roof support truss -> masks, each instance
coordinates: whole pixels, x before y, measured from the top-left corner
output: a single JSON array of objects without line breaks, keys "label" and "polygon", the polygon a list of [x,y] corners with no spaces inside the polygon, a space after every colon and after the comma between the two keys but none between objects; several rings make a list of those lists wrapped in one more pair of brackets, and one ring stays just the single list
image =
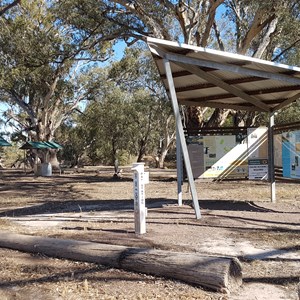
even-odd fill
[{"label": "roof support truss", "polygon": [[299,98],[300,98],[300,93],[297,93],[297,94],[292,97],[291,96],[288,100],[287,98],[284,102],[282,102],[273,109],[273,111],[279,110],[280,109],[290,104]]},{"label": "roof support truss", "polygon": [[266,112],[270,111],[269,110],[269,106],[264,103],[260,100],[255,97],[249,95],[237,88],[226,83],[222,80],[212,74],[210,74],[204,71],[197,67],[188,64],[184,64],[180,62],[173,62],[176,64],[186,69],[190,72],[221,88],[234,95],[243,99],[244,99],[246,103],[247,101],[257,107]]},{"label": "roof support truss", "polygon": [[224,63],[217,63],[219,62],[205,60],[198,58],[189,57],[184,55],[167,52],[163,51],[160,49],[156,51],[158,55],[169,60],[169,61],[176,62],[202,67],[207,67],[219,70],[227,71],[239,74],[250,76],[254,76],[269,79],[276,80],[280,82],[286,82],[291,84],[300,85],[300,78],[294,77],[289,75],[278,73],[269,72],[261,70],[256,70],[248,68],[230,64]]}]

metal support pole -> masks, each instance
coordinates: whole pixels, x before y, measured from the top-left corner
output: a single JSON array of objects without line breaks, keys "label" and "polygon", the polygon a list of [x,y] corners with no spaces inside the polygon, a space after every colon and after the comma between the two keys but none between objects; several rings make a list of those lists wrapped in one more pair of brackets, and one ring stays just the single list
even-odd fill
[{"label": "metal support pole", "polygon": [[274,113],[272,113],[269,115],[269,119],[268,138],[268,152],[269,170],[268,168],[270,187],[271,197],[271,201],[272,203],[276,203],[276,193],[275,180],[274,161],[274,136],[273,132],[274,126]]},{"label": "metal support pole", "polygon": [[179,134],[176,126],[176,158],[177,176],[177,185],[178,201],[178,205],[181,206],[182,206],[182,193],[183,175],[183,171],[182,166],[183,168],[182,161],[182,154]]},{"label": "metal support pole", "polygon": [[182,122],[179,110],[175,88],[173,80],[171,68],[169,60],[164,59],[164,65],[170,93],[172,105],[175,117],[176,127],[178,134],[182,152],[186,169],[188,179],[192,196],[193,203],[196,216],[197,220],[201,218],[200,208],[199,205],[197,193],[194,180],[191,166],[188,152],[184,134]]}]

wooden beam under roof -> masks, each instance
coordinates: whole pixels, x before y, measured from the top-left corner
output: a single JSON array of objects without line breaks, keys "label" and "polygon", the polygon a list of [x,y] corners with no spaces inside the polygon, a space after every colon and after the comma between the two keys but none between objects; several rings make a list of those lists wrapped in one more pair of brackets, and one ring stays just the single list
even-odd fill
[{"label": "wooden beam under roof", "polygon": [[[229,85],[219,78],[213,75],[206,72],[195,66],[188,65],[184,65],[185,68],[196,75],[209,82],[221,88],[250,103],[266,112],[270,110],[270,108],[264,103],[261,100],[247,94],[241,90],[233,86]],[[183,63],[179,62],[175,63],[182,67],[183,67]]]},{"label": "wooden beam under roof", "polygon": [[[261,95],[265,95],[275,93],[286,92],[292,90],[288,87],[282,87],[284,88],[277,87],[279,88],[273,88],[261,90],[261,89],[250,91],[243,91],[247,94],[251,96]],[[207,96],[200,97],[196,97],[200,103],[202,101],[219,100],[231,98],[236,98],[237,96],[233,94],[229,93],[226,93],[222,94],[215,94]],[[280,100],[275,103],[279,103],[288,99],[286,98],[281,98]],[[262,99],[261,101],[266,103],[271,101],[273,100]],[[295,86],[295,90],[300,90],[300,85],[296,88]],[[176,91],[179,93],[177,90]]]},{"label": "wooden beam under roof", "polygon": [[[300,90],[300,85],[289,85],[285,86],[275,87],[272,88],[260,89],[249,91],[244,91],[249,94],[252,93],[257,94],[261,94],[281,92],[289,91]],[[193,85],[182,87],[178,87],[176,88],[176,92],[181,93],[179,92],[184,92],[193,90],[197,90],[211,88],[215,87],[215,85],[210,83],[204,83],[202,84]],[[224,82],[230,85],[234,85],[244,83],[254,82],[259,81],[252,77],[253,81],[249,78],[241,78],[228,80],[224,80]],[[264,80],[268,80],[266,79],[262,79],[261,81]]]},{"label": "wooden beam under roof", "polygon": [[274,107],[273,111],[276,111],[290,104],[300,98],[300,93],[297,93],[297,94],[293,96],[288,99],[285,99],[287,100],[281,102],[280,104],[275,107]]},{"label": "wooden beam under roof", "polygon": [[[231,80],[242,81],[239,83],[243,83],[257,81],[268,80],[268,78],[264,78],[256,76],[248,76],[246,77],[242,77],[235,79],[233,79]],[[181,70],[183,71],[178,71],[171,73],[173,74],[173,78],[186,77],[184,76],[194,75],[192,74],[186,70]],[[288,75],[293,75],[297,73],[298,72],[291,70],[287,70],[289,71],[280,72],[277,74]],[[205,67],[201,67],[202,70],[209,72],[218,70],[219,69]],[[164,79],[166,79],[166,75],[165,74],[161,74],[161,78]]]},{"label": "wooden beam under roof", "polygon": [[[178,87],[176,88],[176,92],[183,92],[193,90],[197,90],[202,89],[211,88],[215,87],[215,85],[211,83],[200,83],[202,84],[191,85],[183,87]],[[232,85],[244,83],[254,82],[268,80],[264,78],[257,79],[259,78],[257,77],[243,77],[245,78],[241,78],[226,80],[223,81],[226,83]],[[204,69],[202,68],[201,68],[202,70]]]},{"label": "wooden beam under roof", "polygon": [[260,70],[252,69],[234,65],[230,65],[225,63],[220,63],[203,59],[188,57],[179,54],[169,53],[171,52],[166,52],[159,50],[165,54],[161,53],[162,57],[164,57],[168,60],[174,63],[181,63],[183,69],[187,69],[188,64],[189,65],[203,67],[209,67],[221,70],[249,76],[255,76],[265,78],[282,82],[286,82],[295,85],[300,84],[300,78],[291,76],[289,75],[271,72]]}]

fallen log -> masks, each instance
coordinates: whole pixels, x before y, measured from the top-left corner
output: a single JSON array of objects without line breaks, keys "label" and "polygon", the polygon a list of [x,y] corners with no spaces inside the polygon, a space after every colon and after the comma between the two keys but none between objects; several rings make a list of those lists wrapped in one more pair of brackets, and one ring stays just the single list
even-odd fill
[{"label": "fallen log", "polygon": [[4,232],[0,232],[0,247],[12,249],[27,252],[44,254],[51,257],[70,259],[72,260],[89,262],[126,270],[165,277],[175,279],[221,292],[227,293],[239,287],[242,283],[241,265],[238,260],[234,258],[199,255],[198,253],[192,253],[174,252],[161,250],[129,247],[84,241],[60,239],[10,233]]}]

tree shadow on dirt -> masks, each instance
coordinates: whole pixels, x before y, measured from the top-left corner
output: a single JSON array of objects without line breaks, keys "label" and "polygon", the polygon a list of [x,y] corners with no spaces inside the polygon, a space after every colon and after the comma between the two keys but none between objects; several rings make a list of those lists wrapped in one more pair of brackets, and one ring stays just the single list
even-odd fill
[{"label": "tree shadow on dirt", "polygon": [[252,201],[248,201],[222,200],[200,200],[199,202],[200,206],[202,209],[213,210],[236,211],[240,211],[257,212],[270,212],[279,213],[283,213],[285,212],[277,211],[272,209],[266,208],[257,204]]},{"label": "tree shadow on dirt", "polygon": [[[206,227],[215,228],[220,228],[225,229],[236,230],[242,232],[250,232],[252,231],[257,233],[259,232],[282,233],[286,233],[299,234],[300,230],[298,229],[283,228],[278,226],[274,226],[267,228],[258,228],[260,227],[250,228],[245,226],[243,227],[239,225],[234,225],[216,224],[207,222],[203,223],[200,223],[199,220],[195,221],[185,222],[187,221],[181,221],[178,219],[176,219],[168,223],[166,218],[164,218],[164,222],[153,220],[148,220],[147,223],[150,224],[162,225],[167,224],[172,224],[190,226]],[[215,216],[214,219],[216,219]]]},{"label": "tree shadow on dirt", "polygon": [[243,278],[243,282],[252,283],[262,283],[280,285],[285,285],[293,283],[298,283],[299,281],[299,276],[293,276],[279,277],[275,276],[277,277],[249,277]]},{"label": "tree shadow on dirt", "polygon": [[[86,275],[89,281],[90,282],[97,282],[101,281],[105,282],[112,281],[124,280],[129,281],[141,281],[141,276],[137,274],[136,276],[132,275],[129,277],[125,277],[121,275],[117,277],[117,276],[109,277],[105,276],[105,272],[111,268],[101,265],[97,265],[97,266],[82,270],[75,270],[72,272],[58,272],[51,275],[43,276],[39,278],[14,280],[4,281],[0,282],[0,288],[8,288],[14,286],[24,286],[33,285],[39,283],[54,283],[61,282],[62,278],[67,278],[76,282],[78,280],[81,282]],[[154,281],[154,279],[147,279],[143,277],[143,281]],[[92,278],[91,274],[95,274]]]},{"label": "tree shadow on dirt", "polygon": [[[0,217],[10,217],[34,215],[40,214],[73,213],[88,212],[111,211],[119,211],[134,210],[134,205],[133,200],[123,199],[125,200],[75,200],[57,201],[53,201],[21,208],[13,209],[9,209],[0,213]],[[175,200],[166,199],[160,198],[155,199],[147,200],[147,207],[152,208],[161,207],[166,204],[175,203]]]},{"label": "tree shadow on dirt", "polygon": [[[11,182],[16,185],[20,183],[25,183],[26,181],[31,184],[37,185],[45,183],[45,180],[53,181],[57,182],[58,181],[64,184],[67,183],[82,182],[82,183],[105,182],[132,182],[133,178],[131,176],[113,177],[114,173],[103,175],[95,173],[96,174],[87,174],[77,173],[79,174],[74,173],[74,175],[53,175],[49,177],[42,177],[36,176],[32,174],[6,174],[1,176],[4,186],[7,182]],[[33,179],[37,181],[32,182]]]},{"label": "tree shadow on dirt", "polygon": [[[273,224],[286,226],[290,225],[291,226],[300,226],[300,223],[290,222],[285,221],[287,220],[279,221],[271,220],[267,220],[260,218],[253,218],[242,216],[234,216],[222,215],[218,214],[217,216],[220,218],[235,220],[240,221],[250,222],[261,223],[266,224],[264,225]],[[278,231],[280,231],[279,229]],[[291,230],[292,232],[292,229]]]},{"label": "tree shadow on dirt", "polygon": [[44,190],[51,188],[56,188],[59,186],[63,186],[67,184],[82,183],[88,184],[89,183],[106,182],[110,183],[123,182],[132,182],[132,179],[127,178],[115,179],[112,177],[87,176],[73,177],[65,177],[67,176],[61,177],[60,176],[54,177],[49,178],[43,178],[39,181],[37,176],[35,181],[21,179],[23,180],[18,181],[15,177],[12,181],[9,177],[3,182],[0,183],[0,191],[20,190],[21,189],[34,192],[40,189]]},{"label": "tree shadow on dirt", "polygon": [[[275,213],[286,214],[284,213],[293,214],[300,214],[300,211],[290,211],[288,212],[276,210],[264,207],[262,202],[262,206],[257,204],[252,201],[242,200],[201,200],[203,199],[199,200],[200,209],[202,210],[221,211],[251,212],[262,213]],[[184,201],[184,204],[189,205],[187,206],[193,207],[193,202],[190,200],[186,201]],[[148,201],[146,198],[146,206]],[[182,213],[188,213],[186,212],[179,212]]]}]

